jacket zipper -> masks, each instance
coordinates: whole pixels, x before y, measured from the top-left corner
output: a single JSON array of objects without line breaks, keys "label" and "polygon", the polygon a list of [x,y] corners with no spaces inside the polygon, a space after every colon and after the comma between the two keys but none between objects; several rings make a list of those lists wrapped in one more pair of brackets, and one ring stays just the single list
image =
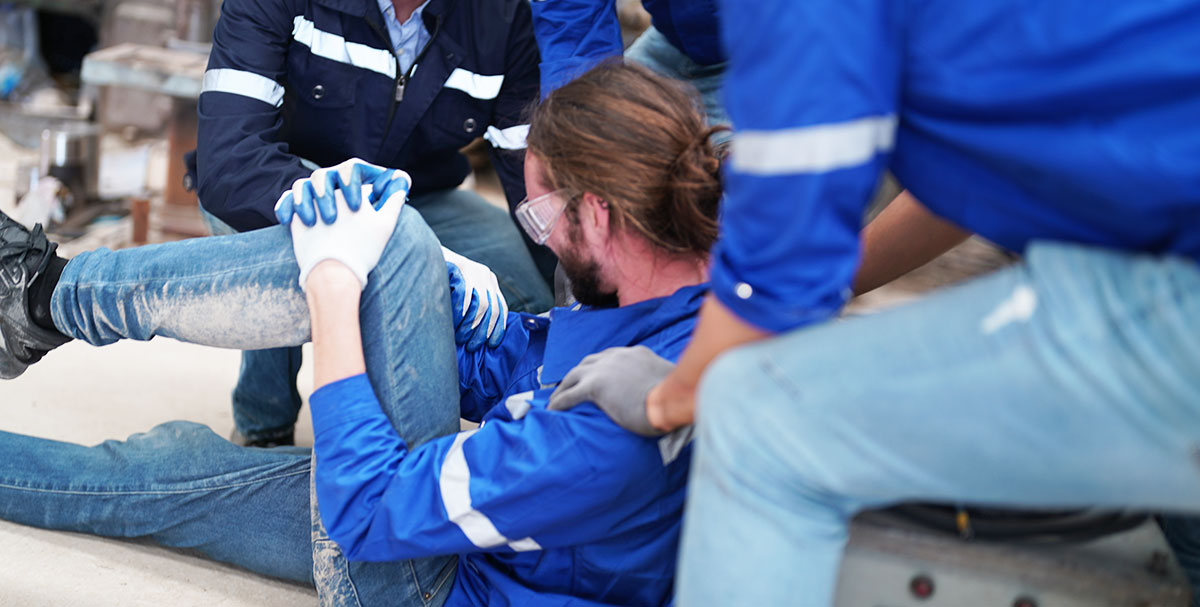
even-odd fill
[{"label": "jacket zipper", "polygon": [[407,84],[415,72],[419,64],[432,46],[440,31],[442,23],[442,15],[436,15],[434,30],[429,40],[415,58],[407,73],[401,73],[400,59],[392,45],[391,40],[386,31],[381,31],[379,25],[371,21],[367,21],[377,35],[384,40],[395,62],[397,74],[394,81],[395,85],[395,92],[390,101],[388,115],[383,132],[385,138],[381,141],[380,156],[387,140],[386,135],[390,130],[398,103],[403,99]]}]

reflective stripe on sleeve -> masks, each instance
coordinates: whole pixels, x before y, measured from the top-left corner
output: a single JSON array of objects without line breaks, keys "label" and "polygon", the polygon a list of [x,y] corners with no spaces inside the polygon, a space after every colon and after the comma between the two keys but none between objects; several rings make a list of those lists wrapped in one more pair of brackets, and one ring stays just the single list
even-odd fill
[{"label": "reflective stripe on sleeve", "polygon": [[498,95],[504,80],[504,75],[481,75],[459,68],[455,68],[444,84],[445,88],[460,90],[475,98],[482,100],[495,99]]},{"label": "reflective stripe on sleeve", "polygon": [[890,151],[894,145],[897,122],[896,115],[870,117],[844,122],[770,131],[740,131],[733,136],[731,160],[734,170],[747,174],[766,176],[825,172],[858,166],[870,161],[878,153]]},{"label": "reflective stripe on sleeve", "polygon": [[478,430],[458,433],[447,454],[442,466],[439,482],[443,503],[450,521],[459,527],[467,538],[478,548],[487,549],[506,544],[515,551],[526,551],[542,549],[531,537],[511,542],[499,532],[487,516],[478,510],[473,509],[470,494],[470,471],[462,447],[463,443]]},{"label": "reflective stripe on sleeve", "polygon": [[503,129],[499,129],[493,126],[489,126],[484,134],[484,138],[496,148],[503,149],[518,150],[527,148],[526,141],[530,126],[526,124],[522,125],[514,126]]},{"label": "reflective stripe on sleeve", "polygon": [[313,54],[335,61],[374,71],[392,78],[396,77],[396,68],[394,56],[387,50],[371,47],[360,43],[348,42],[342,36],[316,29],[314,23],[302,16],[296,16],[294,20],[293,37],[296,41],[309,47]]},{"label": "reflective stripe on sleeve", "polygon": [[207,70],[203,76],[201,93],[214,92],[221,92],[239,95],[262,101],[270,105],[277,107],[281,106],[284,95],[284,88],[273,80],[262,75],[247,71],[225,68]]}]

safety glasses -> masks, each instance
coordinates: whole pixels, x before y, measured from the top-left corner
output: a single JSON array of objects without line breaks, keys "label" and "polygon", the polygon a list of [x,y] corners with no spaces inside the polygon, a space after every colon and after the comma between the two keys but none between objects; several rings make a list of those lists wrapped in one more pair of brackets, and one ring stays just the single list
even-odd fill
[{"label": "safety glasses", "polygon": [[568,197],[566,190],[556,190],[531,199],[527,198],[518,204],[515,210],[515,215],[522,228],[536,244],[544,245],[558,219],[564,211]]}]

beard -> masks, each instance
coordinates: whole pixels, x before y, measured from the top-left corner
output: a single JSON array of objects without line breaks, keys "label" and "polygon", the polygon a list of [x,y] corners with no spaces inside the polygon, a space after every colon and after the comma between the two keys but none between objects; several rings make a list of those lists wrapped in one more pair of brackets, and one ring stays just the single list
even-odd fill
[{"label": "beard", "polygon": [[589,307],[608,308],[618,307],[619,301],[616,291],[612,289],[605,290],[601,284],[599,265],[594,258],[586,258],[578,252],[581,248],[582,235],[577,224],[569,221],[568,239],[575,246],[561,254],[559,258],[562,270],[570,282],[570,290],[577,301]]}]

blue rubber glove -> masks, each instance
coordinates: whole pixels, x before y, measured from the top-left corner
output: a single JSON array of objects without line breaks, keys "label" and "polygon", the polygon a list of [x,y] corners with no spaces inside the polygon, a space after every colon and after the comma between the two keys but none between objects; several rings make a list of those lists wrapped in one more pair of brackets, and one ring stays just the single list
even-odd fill
[{"label": "blue rubber glove", "polygon": [[466,258],[442,247],[449,278],[456,344],[463,345],[468,352],[475,352],[486,343],[489,348],[494,348],[501,343],[506,329],[508,308],[495,275],[487,266]]},{"label": "blue rubber glove", "polygon": [[351,159],[333,167],[317,169],[310,177],[297,180],[288,191],[282,193],[275,206],[275,214],[281,225],[289,225],[293,217],[299,217],[303,225],[314,226],[318,217],[326,224],[332,224],[337,218],[336,192],[342,193],[346,207],[356,213],[360,207],[365,193],[369,203],[377,210],[390,201],[403,204],[411,187],[411,178],[404,171],[382,167],[357,159]]}]

